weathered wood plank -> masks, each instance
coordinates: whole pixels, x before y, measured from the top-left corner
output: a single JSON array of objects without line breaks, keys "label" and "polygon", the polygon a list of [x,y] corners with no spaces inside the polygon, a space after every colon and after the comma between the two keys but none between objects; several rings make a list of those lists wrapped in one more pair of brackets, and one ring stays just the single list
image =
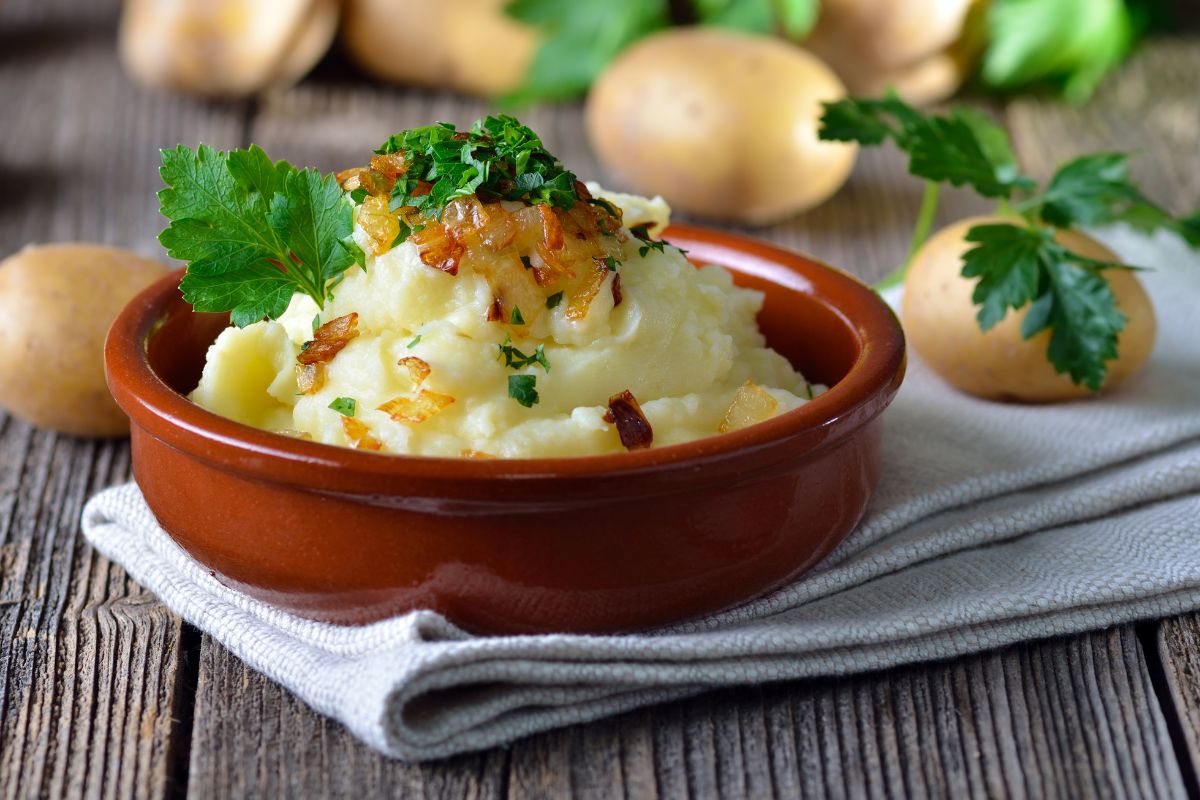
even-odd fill
[{"label": "weathered wood plank", "polygon": [[205,642],[192,753],[191,790],[198,797],[276,796],[343,797],[357,796],[558,798],[635,797],[686,798],[895,797],[1110,796],[1183,797],[1185,793],[1164,720],[1158,713],[1140,645],[1130,629],[1119,629],[1063,640],[1027,645],[957,661],[835,681],[796,683],[723,691],[582,726],[536,735],[504,748],[429,764],[409,765],[381,758],[355,742],[335,723],[321,717],[211,642]]},{"label": "weathered wood plank", "polygon": [[[162,797],[170,788],[180,732],[175,720],[191,703],[181,692],[181,624],[159,602],[85,545],[77,527],[82,504],[94,491],[129,478],[128,447],[123,441],[100,442],[59,437],[0,416],[0,797]],[[132,87],[117,65],[114,49],[117,3],[13,1],[0,8],[0,257],[32,241],[79,240],[105,242],[155,255],[157,147],[199,137],[227,145],[242,141],[245,116],[235,108],[216,108],[146,93]]]}]

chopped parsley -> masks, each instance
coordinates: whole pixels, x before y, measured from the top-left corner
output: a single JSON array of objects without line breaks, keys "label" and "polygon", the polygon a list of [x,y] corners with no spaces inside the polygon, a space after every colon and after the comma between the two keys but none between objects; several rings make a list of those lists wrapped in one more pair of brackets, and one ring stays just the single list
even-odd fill
[{"label": "chopped parsley", "polygon": [[656,240],[651,238],[649,232],[649,223],[645,223],[629,228],[630,232],[643,243],[639,248],[639,256],[644,257],[652,250],[663,253],[666,242],[660,239]]},{"label": "chopped parsley", "polygon": [[536,388],[536,376],[529,374],[520,374],[508,376],[508,395],[524,407],[529,408],[539,402],[539,396]]},{"label": "chopped parsley", "polygon": [[328,407],[342,415],[348,417],[354,417],[356,412],[356,399],[348,397],[338,397],[330,403]]},{"label": "chopped parsley", "polygon": [[422,339],[422,334],[417,334],[406,346],[407,349],[411,349],[420,343]]},{"label": "chopped parsley", "polygon": [[546,309],[553,309],[560,305],[564,294],[562,290],[549,296],[546,301]]},{"label": "chopped parsley", "polygon": [[540,364],[547,373],[551,369],[544,351],[544,344],[539,344],[532,355],[527,355],[511,344],[511,337],[506,337],[505,341],[499,345],[499,358],[503,359],[507,368],[520,369],[533,364]]},{"label": "chopped parsley", "polygon": [[532,269],[532,265],[531,260],[529,256],[523,255],[519,257],[521,262],[523,266],[526,270]]},{"label": "chopped parsley", "polygon": [[321,325],[319,312],[313,319],[311,325],[314,336]]},{"label": "chopped parsley", "polygon": [[476,194],[484,199],[522,201],[570,210],[578,199],[575,175],[564,168],[561,162],[544,148],[538,135],[510,115],[491,115],[476,121],[469,131],[458,131],[452,124],[442,123],[411,129],[391,136],[376,152],[380,154],[403,153],[407,171],[398,177],[392,189],[390,207],[411,206],[428,215],[437,214],[454,198]]},{"label": "chopped parsley", "polygon": [[519,307],[514,306],[510,316],[510,323],[514,325],[524,325],[526,324]]},{"label": "chopped parsley", "polygon": [[620,262],[619,262],[612,256],[608,256],[604,258],[604,262],[608,269],[608,270],[613,272],[617,271]]}]

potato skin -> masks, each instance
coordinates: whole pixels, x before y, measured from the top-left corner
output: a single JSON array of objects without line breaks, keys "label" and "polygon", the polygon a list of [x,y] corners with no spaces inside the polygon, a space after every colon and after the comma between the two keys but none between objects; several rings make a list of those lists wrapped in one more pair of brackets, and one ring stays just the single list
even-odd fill
[{"label": "potato skin", "polygon": [[596,81],[586,102],[586,128],[593,147],[604,163],[643,195],[661,194],[674,208],[713,219],[762,224],[773,222],[822,203],[842,186],[853,167],[857,151],[854,145],[817,140],[822,101],[845,97],[845,89],[837,76],[816,57],[780,39],[700,27],[674,29],[645,38],[626,50]]},{"label": "potato skin", "polygon": [[[906,279],[901,318],[908,341],[924,361],[945,380],[964,392],[988,399],[1047,402],[1092,396],[1088,387],[1073,384],[1068,376],[1056,373],[1046,356],[1051,333],[1048,329],[1025,341],[1019,330],[1028,308],[1008,313],[1002,321],[985,333],[979,330],[971,297],[976,281],[961,278],[961,255],[973,245],[963,239],[974,225],[1015,221],[994,216],[965,219],[938,232],[926,242],[915,258]],[[1155,339],[1157,321],[1149,299],[1133,272],[1110,270],[1103,273],[1128,321],[1118,338],[1118,359],[1108,362],[1108,375],[1102,390],[1109,390],[1137,371],[1148,358]],[[1109,261],[1120,261],[1116,255],[1094,240],[1076,231],[1061,231],[1056,238],[1064,246],[1087,257]]]},{"label": "potato skin", "polygon": [[348,52],[360,66],[377,77],[396,82],[452,89],[486,97],[513,91],[522,83],[537,42],[536,32],[504,15],[503,8],[508,0],[346,0],[341,34]]},{"label": "potato skin", "polygon": [[120,249],[88,244],[32,245],[0,262],[0,330],[5,331],[5,342],[0,348],[0,405],[16,416],[41,427],[79,436],[117,436],[127,434],[129,422],[108,393],[103,366],[103,344],[109,327],[122,307],[139,291],[167,272],[163,264]]}]

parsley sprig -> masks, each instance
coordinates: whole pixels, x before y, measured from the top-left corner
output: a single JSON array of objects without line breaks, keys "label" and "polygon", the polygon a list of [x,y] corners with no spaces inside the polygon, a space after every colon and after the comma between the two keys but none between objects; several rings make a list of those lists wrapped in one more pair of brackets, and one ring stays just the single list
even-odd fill
[{"label": "parsley sprig", "polygon": [[[512,344],[511,336],[506,336],[504,342],[499,344],[499,352],[498,359],[503,359],[506,367],[518,370],[534,365],[540,365],[544,372],[549,372],[550,364],[545,354],[543,344],[538,344],[533,354],[526,354]],[[539,401],[539,396],[536,390],[536,375],[530,374],[508,376],[509,396],[525,407],[531,407]]]},{"label": "parsley sprig", "polygon": [[[475,194],[492,199],[518,200],[570,209],[578,199],[575,175],[564,168],[561,162],[544,148],[537,134],[510,115],[486,116],[475,122],[469,131],[458,131],[451,123],[439,123],[394,134],[377,150],[378,154],[403,153],[407,168],[393,185],[390,204],[392,209],[410,205],[427,215],[438,214],[453,198]],[[426,194],[423,183],[432,184]]]},{"label": "parsley sprig", "polygon": [[167,187],[158,193],[161,213],[171,221],[159,238],[171,257],[189,262],[181,287],[185,298],[198,311],[231,312],[233,324],[243,327],[266,317],[280,317],[297,291],[309,295],[323,309],[330,288],[363,255],[352,239],[353,208],[334,179],[311,169],[298,169],[283,161],[273,162],[260,147],[222,152],[203,144],[194,150],[183,145],[162,152],[160,173]]},{"label": "parsley sprig", "polygon": [[996,199],[999,213],[1020,218],[1012,223],[994,223],[970,227],[965,239],[974,246],[964,254],[962,276],[977,280],[973,295],[979,326],[985,332],[1004,318],[1009,311],[1030,307],[1021,326],[1026,339],[1048,328],[1052,331],[1046,355],[1057,371],[1097,392],[1107,375],[1107,362],[1117,357],[1117,336],[1127,324],[1102,271],[1137,268],[1088,258],[1060,244],[1054,236],[1059,229],[1123,222],[1146,232],[1165,227],[1178,233],[1193,246],[1200,246],[1200,213],[1178,219],[1143,195],[1130,181],[1126,153],[1088,154],[1062,165],[1044,187],[1020,171],[1005,131],[978,111],[956,108],[943,115],[925,115],[892,95],[879,99],[847,99],[825,104],[820,138],[874,146],[890,140],[909,156],[909,172],[927,183],[907,263],[879,284],[881,289],[901,282],[912,259],[928,237],[936,214],[939,185],[969,186],[984,197]]}]

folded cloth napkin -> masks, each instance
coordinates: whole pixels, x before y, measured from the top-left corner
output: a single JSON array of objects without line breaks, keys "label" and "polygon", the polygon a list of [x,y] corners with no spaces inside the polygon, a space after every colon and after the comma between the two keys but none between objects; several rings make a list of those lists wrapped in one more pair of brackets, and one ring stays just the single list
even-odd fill
[{"label": "folded cloth napkin", "polygon": [[1200,288],[1200,260],[1173,236],[1150,238],[1112,229],[1102,236],[1127,261],[1157,267],[1142,278],[1158,311],[1160,334],[1149,366],[1123,387],[1101,399],[1035,408],[986,402],[951,391],[913,357],[905,384],[884,418],[884,467],[881,483],[864,522],[821,566],[790,586],[733,610],[666,629],[630,635],[478,637],[467,634],[432,612],[416,612],[365,627],[349,628],[297,619],[226,588],[178,548],[159,526],[133,484],[107,490],[88,503],[82,521],[88,540],[181,615],[321,712],[334,716],[373,748],[404,759],[426,759],[492,746],[524,735],[722,686],[821,675],[839,675],[984,650],[1022,640],[1080,631],[1200,608],[1200,346],[1192,329]]}]

